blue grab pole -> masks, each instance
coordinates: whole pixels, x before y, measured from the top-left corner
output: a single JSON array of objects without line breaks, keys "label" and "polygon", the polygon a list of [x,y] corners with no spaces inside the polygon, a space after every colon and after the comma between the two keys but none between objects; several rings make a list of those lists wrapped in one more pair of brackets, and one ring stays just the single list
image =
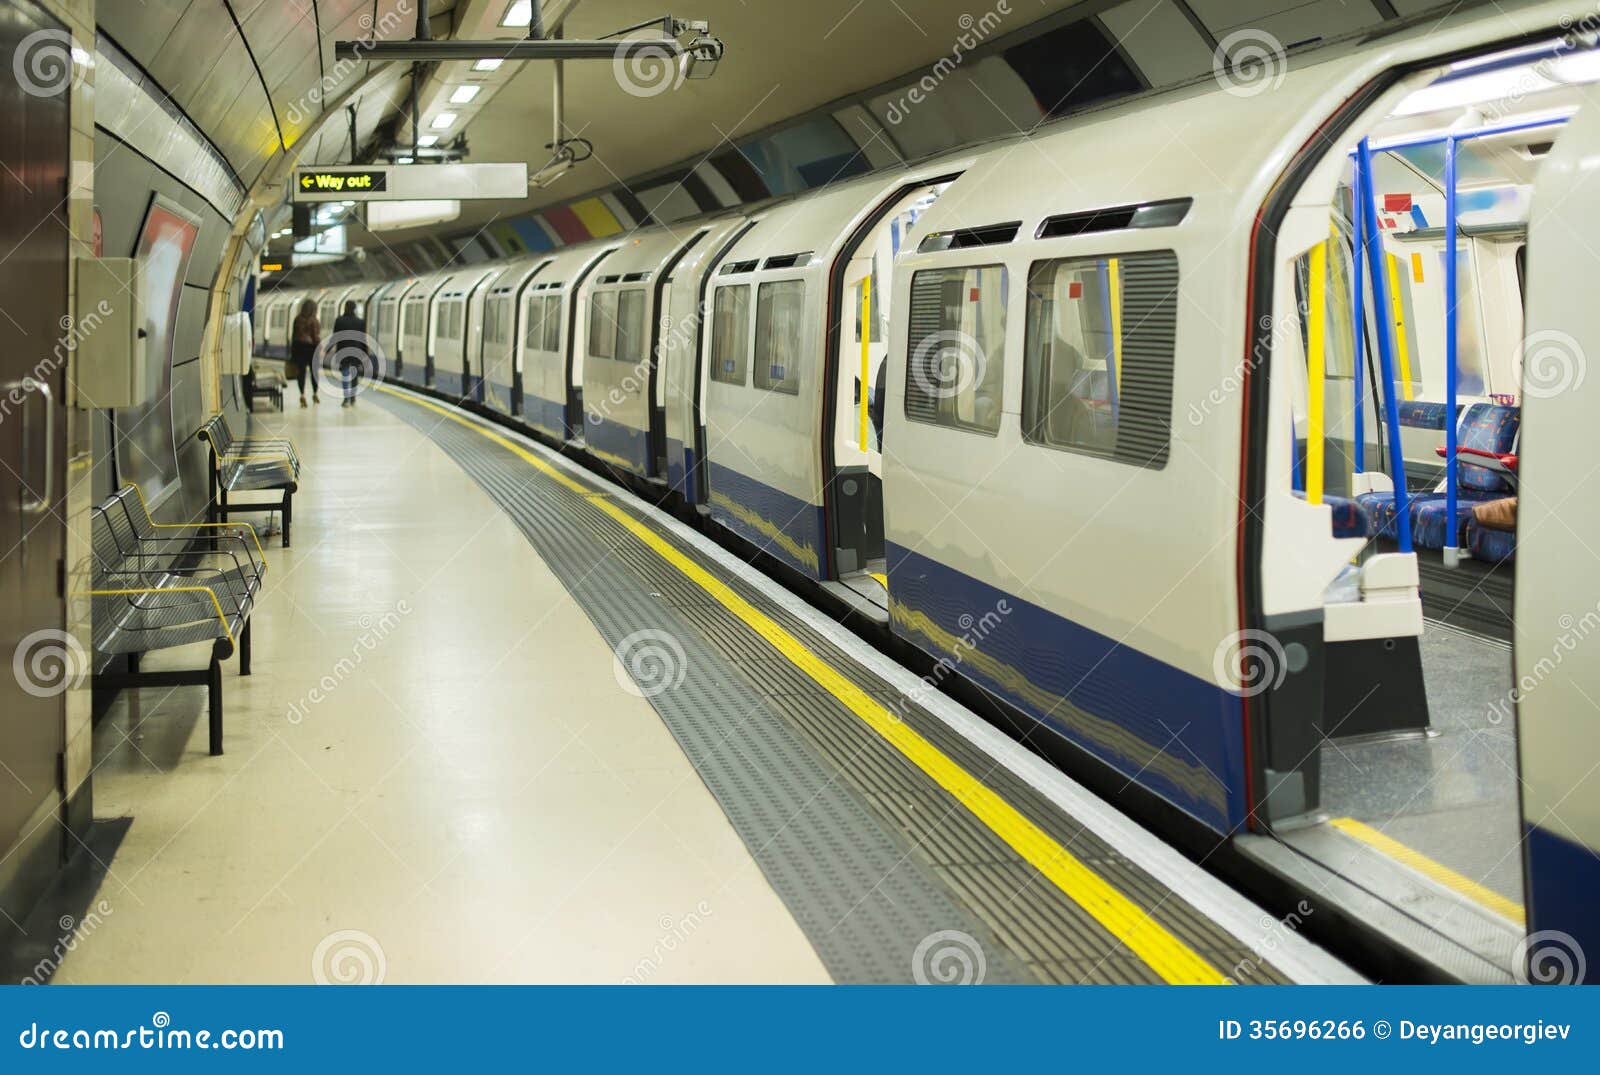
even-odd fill
[{"label": "blue grab pole", "polygon": [[1446,195],[1445,210],[1445,228],[1447,236],[1445,285],[1446,295],[1446,368],[1445,373],[1447,404],[1446,437],[1446,524],[1448,529],[1443,546],[1443,558],[1446,566],[1457,566],[1459,554],[1456,521],[1457,515],[1457,423],[1455,419],[1457,402],[1458,328],[1457,304],[1458,296],[1458,229],[1457,174],[1458,138],[1446,138],[1445,174]]},{"label": "blue grab pole", "polygon": [[1359,169],[1356,168],[1351,188],[1353,241],[1352,246],[1354,387],[1354,469],[1357,474],[1365,472],[1364,453],[1364,412],[1365,284],[1363,263],[1361,259],[1365,229],[1361,206],[1365,197]]},{"label": "blue grab pole", "polygon": [[1388,292],[1381,239],[1372,191],[1372,155],[1369,139],[1363,138],[1357,152],[1357,168],[1363,193],[1361,211],[1364,224],[1364,245],[1373,286],[1378,326],[1377,338],[1385,413],[1392,465],[1398,542],[1401,552],[1408,553],[1414,551],[1409,516],[1409,503],[1394,377],[1394,326],[1391,298]]}]

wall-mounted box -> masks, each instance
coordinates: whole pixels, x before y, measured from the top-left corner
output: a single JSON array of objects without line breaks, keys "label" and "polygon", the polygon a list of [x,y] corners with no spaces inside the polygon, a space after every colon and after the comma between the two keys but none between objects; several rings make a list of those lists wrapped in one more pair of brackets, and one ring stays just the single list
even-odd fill
[{"label": "wall-mounted box", "polygon": [[75,354],[74,400],[80,409],[133,408],[147,402],[148,384],[146,373],[146,328],[143,322],[142,284],[137,261],[131,258],[77,258],[76,263],[76,314],[67,329],[68,341]]}]

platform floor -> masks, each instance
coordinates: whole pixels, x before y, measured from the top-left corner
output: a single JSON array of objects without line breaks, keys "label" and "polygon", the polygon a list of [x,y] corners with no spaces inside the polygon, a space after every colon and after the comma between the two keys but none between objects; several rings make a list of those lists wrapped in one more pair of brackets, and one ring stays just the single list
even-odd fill
[{"label": "platform floor", "polygon": [[100,894],[112,911],[60,967],[58,982],[369,980],[393,982],[556,981],[1351,981],[1351,972],[1039,761],[883,661],[683,528],[544,452],[424,400],[388,392],[258,419],[296,439],[305,467],[291,550],[274,549],[256,624],[254,676],[227,671],[227,755],[207,758],[198,689],[120,698],[96,731],[95,815],[131,819]]}]

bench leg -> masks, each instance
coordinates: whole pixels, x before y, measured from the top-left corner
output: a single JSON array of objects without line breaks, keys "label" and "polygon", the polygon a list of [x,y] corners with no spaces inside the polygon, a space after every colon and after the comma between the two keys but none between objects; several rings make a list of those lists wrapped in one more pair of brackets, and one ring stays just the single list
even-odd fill
[{"label": "bench leg", "polygon": [[127,656],[127,670],[130,675],[135,675],[139,674],[142,655],[138,653],[129,653]]},{"label": "bench leg", "polygon": [[291,541],[292,509],[292,494],[285,492],[282,499],[282,510],[283,526],[282,547],[286,548],[290,547]]},{"label": "bench leg", "polygon": [[239,670],[241,676],[249,676],[251,672],[251,633],[252,619],[246,619],[241,635],[239,655]]},{"label": "bench leg", "polygon": [[223,754],[223,710],[221,661],[213,654],[208,671],[209,737],[210,738],[209,751],[212,756],[219,756]]},{"label": "bench leg", "polygon": [[214,521],[223,522],[229,522],[228,514],[227,493],[226,488],[219,485],[217,502],[218,506],[218,518]]}]

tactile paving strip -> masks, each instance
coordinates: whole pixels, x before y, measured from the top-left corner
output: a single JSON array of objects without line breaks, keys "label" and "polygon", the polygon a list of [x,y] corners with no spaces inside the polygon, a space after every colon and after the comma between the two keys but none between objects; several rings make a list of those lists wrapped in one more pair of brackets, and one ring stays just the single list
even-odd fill
[{"label": "tactile paving strip", "polygon": [[[984,954],[987,981],[1159,982],[1148,966],[921,770],[718,602],[594,505],[592,497],[610,493],[597,479],[591,495],[575,493],[459,423],[385,396],[384,405],[434,439],[516,522],[613,647],[637,630],[666,630],[683,647],[687,666],[682,685],[649,697],[837,981],[910,981],[917,945],[939,930],[959,930],[976,939]],[[895,710],[922,736],[993,790],[1224,974],[1243,982],[1284,982],[1280,973],[989,757],[753,588],[666,533],[673,547],[719,578],[842,674]],[[628,511],[626,494],[613,501]]]}]

